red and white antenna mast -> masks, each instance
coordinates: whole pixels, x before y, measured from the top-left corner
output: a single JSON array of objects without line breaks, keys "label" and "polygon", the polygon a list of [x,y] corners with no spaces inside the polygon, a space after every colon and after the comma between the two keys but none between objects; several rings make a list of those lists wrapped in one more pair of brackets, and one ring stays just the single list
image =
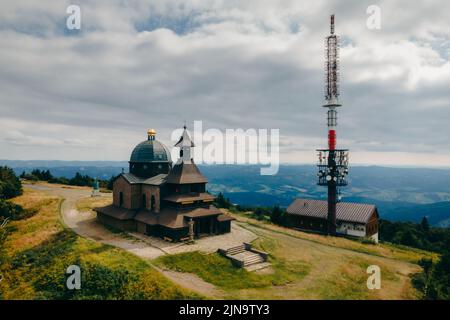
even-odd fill
[{"label": "red and white antenna mast", "polygon": [[325,66],[325,102],[323,106],[329,109],[328,112],[328,127],[329,131],[328,136],[328,143],[330,151],[336,149],[336,137],[337,115],[336,108],[341,106],[338,101],[339,95],[339,37],[335,35],[335,22],[334,15],[331,15],[330,22],[330,35],[326,39],[326,44],[325,53],[326,57]]},{"label": "red and white antenna mast", "polygon": [[325,38],[325,102],[322,106],[328,108],[327,114],[328,136],[328,149],[321,149],[317,150],[319,159],[318,166],[319,170],[318,175],[318,185],[324,186],[328,186],[328,205],[327,230],[328,234],[336,234],[337,225],[336,218],[336,205],[339,200],[338,191],[338,187],[347,185],[348,163],[348,150],[344,149],[336,149],[337,141],[336,135],[337,117],[337,108],[341,106],[338,99],[339,95],[339,37],[335,35],[335,22],[334,15],[331,15],[330,28],[330,35]]}]

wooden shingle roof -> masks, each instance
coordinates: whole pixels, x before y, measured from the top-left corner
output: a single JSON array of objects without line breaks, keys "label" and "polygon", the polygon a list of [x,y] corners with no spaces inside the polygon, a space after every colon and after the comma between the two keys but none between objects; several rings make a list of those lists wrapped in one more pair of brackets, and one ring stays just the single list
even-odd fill
[{"label": "wooden shingle roof", "polygon": [[164,183],[167,176],[167,174],[159,174],[155,176],[148,178],[141,178],[131,173],[122,173],[121,176],[122,176],[131,184],[139,184],[156,185],[160,185]]},{"label": "wooden shingle roof", "polygon": [[189,163],[184,161],[175,165],[167,176],[166,181],[167,183],[178,184],[208,183],[207,180],[199,170],[195,163],[191,160]]},{"label": "wooden shingle roof", "polygon": [[200,193],[180,194],[176,194],[170,195],[162,199],[164,200],[177,203],[187,202],[194,201],[213,201],[216,197],[208,193],[204,192],[205,193]]},{"label": "wooden shingle roof", "polygon": [[225,215],[218,209],[211,205],[209,207],[205,207],[195,208],[185,211],[181,211],[174,208],[167,207],[163,209],[157,213],[146,210],[142,210],[138,212],[134,219],[143,223],[151,225],[160,225],[164,226],[168,228],[176,229],[181,228],[188,227],[188,220],[185,219],[185,217],[190,218],[199,218],[209,216],[216,216],[219,221],[225,221],[234,220],[233,218]]},{"label": "wooden shingle roof", "polygon": [[114,218],[118,220],[130,220],[134,218],[136,214],[136,211],[123,208],[120,208],[113,205],[107,205],[109,206],[100,207],[92,209],[98,213],[101,213],[109,216]]},{"label": "wooden shingle roof", "polygon": [[[342,221],[360,223],[367,223],[374,213],[378,216],[377,208],[374,205],[366,204],[343,202],[339,202],[336,206],[336,219]],[[327,201],[306,199],[297,199],[287,208],[286,212],[289,214],[318,218],[327,219],[328,207]]]}]

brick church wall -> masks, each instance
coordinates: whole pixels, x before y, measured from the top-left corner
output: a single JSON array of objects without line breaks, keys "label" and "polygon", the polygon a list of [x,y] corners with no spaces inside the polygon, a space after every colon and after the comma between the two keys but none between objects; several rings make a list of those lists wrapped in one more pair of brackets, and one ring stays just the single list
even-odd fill
[{"label": "brick church wall", "polygon": [[146,194],[146,209],[150,210],[151,208],[151,204],[152,196],[154,197],[154,201],[155,203],[153,204],[155,212],[159,212],[161,207],[160,204],[160,191],[159,187],[148,185],[143,185],[142,188],[142,194]]},{"label": "brick church wall", "polygon": [[123,195],[123,202],[122,207],[129,209],[138,209],[141,204],[141,189],[140,185],[132,185],[127,182],[125,178],[120,177],[115,180],[113,187],[113,205],[120,207],[120,191]]}]

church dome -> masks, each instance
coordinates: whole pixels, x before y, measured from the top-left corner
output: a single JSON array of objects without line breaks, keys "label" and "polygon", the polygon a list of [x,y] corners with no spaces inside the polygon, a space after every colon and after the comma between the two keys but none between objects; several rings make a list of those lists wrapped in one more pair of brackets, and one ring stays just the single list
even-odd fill
[{"label": "church dome", "polygon": [[147,162],[171,162],[171,158],[170,153],[166,146],[160,142],[156,140],[149,140],[139,143],[133,150],[130,158],[130,162],[142,163]]},{"label": "church dome", "polygon": [[166,174],[170,171],[172,163],[169,149],[163,144],[155,139],[156,132],[151,128],[148,132],[148,139],[138,144],[132,151],[129,163],[130,163],[130,173],[142,178],[149,178],[159,174]]}]

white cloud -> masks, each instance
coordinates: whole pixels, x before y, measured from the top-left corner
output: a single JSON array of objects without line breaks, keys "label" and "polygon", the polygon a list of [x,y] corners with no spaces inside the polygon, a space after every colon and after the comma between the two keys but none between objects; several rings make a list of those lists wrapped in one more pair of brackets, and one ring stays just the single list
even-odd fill
[{"label": "white cloud", "polygon": [[[447,124],[450,117],[448,84],[450,76],[449,48],[450,28],[445,12],[450,10],[448,1],[423,1],[423,5],[410,6],[408,1],[382,1],[382,30],[372,31],[365,28],[367,1],[212,1],[86,1],[82,3],[82,31],[74,35],[64,30],[67,1],[58,2],[46,0],[34,4],[14,1],[2,1],[0,8],[0,108],[3,124],[0,128],[0,158],[61,158],[61,149],[67,159],[126,159],[131,148],[144,138],[146,127],[156,127],[162,140],[169,144],[169,133],[184,121],[203,120],[207,126],[221,128],[279,128],[282,136],[288,137],[282,149],[282,161],[310,161],[306,150],[324,146],[326,137],[325,112],[320,106],[322,99],[323,37],[328,33],[328,14],[334,12],[337,16],[337,29],[345,44],[341,50],[342,98],[344,106],[339,113],[338,140],[356,152],[382,152],[386,157],[373,157],[374,161],[382,161],[395,151],[410,154],[410,162],[422,163],[420,152],[447,152],[450,144],[450,128]],[[21,148],[25,144],[33,144],[35,148]],[[83,152],[87,146],[96,146],[93,150]],[[31,133],[33,127],[39,128],[39,134]]]}]

